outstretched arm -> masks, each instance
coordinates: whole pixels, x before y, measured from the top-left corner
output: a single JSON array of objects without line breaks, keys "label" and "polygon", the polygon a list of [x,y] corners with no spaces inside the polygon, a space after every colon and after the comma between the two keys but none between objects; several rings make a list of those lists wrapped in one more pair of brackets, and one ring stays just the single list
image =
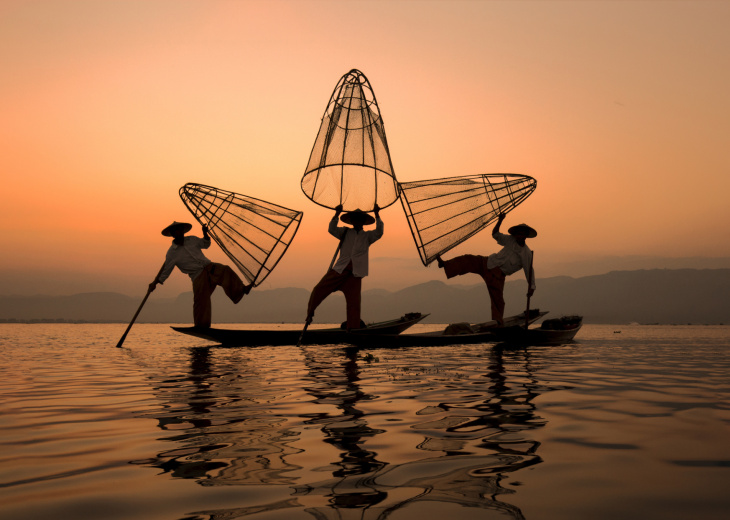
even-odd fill
[{"label": "outstretched arm", "polygon": [[[523,255],[523,262],[528,259],[529,264],[524,266],[524,270],[528,284],[528,289],[527,296],[530,297],[533,295],[536,287],[535,280],[535,274],[533,260],[533,252],[530,251],[528,255]],[[527,256],[527,258],[524,257]]]},{"label": "outstretched arm", "polygon": [[506,217],[506,213],[500,213],[498,217],[498,219],[493,229],[492,235],[493,234],[494,235],[500,233],[500,228],[501,224],[505,218]]},{"label": "outstretched arm", "polygon": [[341,238],[344,232],[344,228],[338,227],[338,220],[341,213],[343,209],[343,205],[338,205],[335,209],[335,213],[329,224],[328,230],[330,234],[336,238]]},{"label": "outstretched arm", "polygon": [[149,284],[149,292],[153,292],[158,284],[163,284],[165,280],[169,277],[175,265],[174,261],[166,256],[165,262],[162,268],[155,279]]},{"label": "outstretched arm", "polygon": [[210,247],[211,243],[211,239],[209,233],[207,225],[202,225],[202,229],[203,235],[202,239],[198,239],[195,237],[199,247],[202,249],[206,249]]},{"label": "outstretched arm", "polygon": [[369,239],[369,243],[373,244],[372,243],[378,240],[383,236],[384,230],[384,223],[380,218],[379,213],[380,209],[378,205],[376,204],[373,211],[375,215],[376,221],[376,227],[374,231],[368,232]]}]

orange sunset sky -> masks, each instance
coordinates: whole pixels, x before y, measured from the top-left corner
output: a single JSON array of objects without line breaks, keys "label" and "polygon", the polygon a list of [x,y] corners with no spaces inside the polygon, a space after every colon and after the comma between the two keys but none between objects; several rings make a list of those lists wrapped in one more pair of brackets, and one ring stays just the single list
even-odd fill
[{"label": "orange sunset sky", "polygon": [[[162,262],[169,242],[159,231],[173,220],[194,221],[177,195],[185,182],[207,183],[305,212],[302,226],[290,250],[261,288],[313,287],[328,266],[337,242],[325,232],[331,212],[306,199],[299,186],[330,93],[341,76],[356,67],[370,79],[381,109],[396,175],[402,181],[494,172],[523,173],[538,179],[537,191],[507,217],[506,226],[526,221],[540,231],[533,241],[537,276],[577,275],[574,263],[608,256],[705,257],[730,267],[730,66],[730,1],[372,1],[0,0],[0,165],[3,199],[0,216],[4,246],[0,261],[0,294],[67,294],[103,290],[141,296]],[[382,211],[386,234],[371,250],[371,269],[363,288],[396,288],[444,276],[435,266],[422,267],[399,202]],[[449,253],[494,253],[496,245],[486,231]],[[155,295],[171,297],[191,287],[187,277],[177,272]],[[214,245],[209,257],[226,262]],[[477,277],[457,283],[479,283]]]}]

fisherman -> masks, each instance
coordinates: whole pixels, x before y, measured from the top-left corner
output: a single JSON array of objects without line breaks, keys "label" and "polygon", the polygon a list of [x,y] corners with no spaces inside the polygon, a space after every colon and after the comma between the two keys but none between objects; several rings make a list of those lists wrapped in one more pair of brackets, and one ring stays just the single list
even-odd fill
[{"label": "fisherman", "polygon": [[[343,208],[340,204],[335,209],[335,214],[329,224],[329,233],[340,240],[339,259],[330,269],[313,289],[308,303],[307,316],[307,324],[311,323],[316,309],[332,292],[342,291],[346,299],[347,330],[361,328],[361,288],[362,278],[368,275],[369,246],[383,236],[384,225],[379,216],[380,207],[376,204],[374,208],[375,218],[360,209],[346,213],[340,217]],[[365,231],[362,227],[376,223],[375,230]],[[345,223],[352,225],[352,228],[338,225],[338,219]]]},{"label": "fisherman", "polygon": [[175,266],[184,273],[189,275],[192,281],[194,297],[193,310],[194,323],[197,328],[210,328],[212,319],[211,296],[217,286],[222,286],[226,294],[236,305],[251,289],[253,284],[245,285],[238,276],[229,266],[211,261],[203,254],[202,249],[206,249],[212,245],[207,226],[202,226],[203,238],[184,235],[192,229],[192,224],[175,222],[161,231],[163,236],[173,237],[173,242],[167,252],[164,266],[157,277],[149,286],[149,292],[154,291],[157,284],[162,284],[170,275]]},{"label": "fisherman", "polygon": [[499,216],[492,233],[493,238],[503,247],[499,252],[491,254],[487,257],[478,255],[462,255],[449,260],[442,260],[440,256],[436,257],[438,267],[444,269],[447,278],[458,276],[471,273],[480,275],[486,283],[491,302],[492,319],[498,322],[501,327],[505,324],[503,320],[505,304],[503,293],[506,276],[513,274],[521,268],[524,272],[528,283],[527,297],[531,297],[535,289],[535,279],[532,267],[532,252],[525,242],[527,238],[533,238],[537,236],[537,231],[525,224],[519,224],[508,229],[509,236],[499,232],[500,226],[505,217],[503,212]]}]

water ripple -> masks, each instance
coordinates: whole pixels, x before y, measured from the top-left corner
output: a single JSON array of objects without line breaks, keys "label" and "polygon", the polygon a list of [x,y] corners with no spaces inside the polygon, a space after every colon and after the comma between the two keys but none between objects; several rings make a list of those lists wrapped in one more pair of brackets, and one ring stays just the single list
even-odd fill
[{"label": "water ripple", "polygon": [[[512,350],[487,345],[359,351],[340,346],[233,349],[211,347],[176,335],[163,326],[139,326],[125,349],[113,349],[119,331],[113,326],[0,326],[6,361],[2,369],[0,504],[8,514],[24,520],[83,510],[88,517],[222,519],[250,517],[338,517],[350,508],[365,518],[464,517],[465,511],[476,511],[479,517],[590,518],[616,496],[631,495],[635,510],[630,514],[611,513],[624,519],[702,511],[703,519],[730,505],[716,482],[727,479],[730,414],[730,359],[727,328],[625,328],[617,339],[609,328],[586,326],[579,342],[559,347],[534,347]],[[653,497],[691,496],[692,500],[663,509]],[[99,503],[122,504],[117,513]]]}]

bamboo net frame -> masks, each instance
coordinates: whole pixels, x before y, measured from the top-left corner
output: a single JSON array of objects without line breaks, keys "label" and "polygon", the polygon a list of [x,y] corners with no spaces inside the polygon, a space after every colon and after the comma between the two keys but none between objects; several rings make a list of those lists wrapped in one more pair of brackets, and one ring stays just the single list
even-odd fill
[{"label": "bamboo net frame", "polygon": [[273,270],[286,251],[297,232],[303,216],[302,212],[297,211],[233,192],[197,183],[188,183],[179,189],[180,197],[198,222],[202,225],[207,225],[212,238],[237,267],[247,282],[259,286]]},{"label": "bamboo net frame", "polygon": [[523,201],[536,189],[537,181],[533,178],[525,175],[505,173],[494,173],[401,183],[400,184],[400,198],[422,263],[426,266],[438,256],[452,249],[480,231],[498,218],[500,213],[508,213]]},{"label": "bamboo net frame", "polygon": [[396,202],[399,193],[387,141],[381,112],[369,81],[361,71],[353,68],[338,81],[328,103],[301,182],[302,192],[316,204],[332,209],[341,204],[345,211],[361,210],[371,212],[376,204],[382,209]]}]

